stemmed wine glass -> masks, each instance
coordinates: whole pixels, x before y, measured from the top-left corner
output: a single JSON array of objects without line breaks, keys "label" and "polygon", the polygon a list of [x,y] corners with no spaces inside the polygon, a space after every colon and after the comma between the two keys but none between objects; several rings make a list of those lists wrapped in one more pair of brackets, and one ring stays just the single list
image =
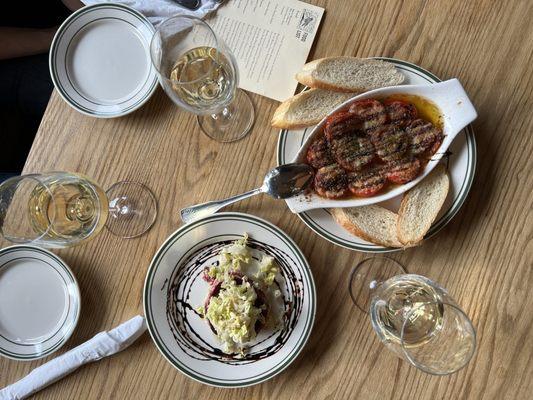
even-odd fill
[{"label": "stemmed wine glass", "polygon": [[466,366],[474,354],[476,346],[476,334],[470,319],[445,290],[436,283],[422,276],[407,273],[401,264],[389,257],[371,257],[360,262],[351,272],[349,288],[351,297],[357,307],[370,315],[373,328],[382,342],[391,350],[417,368],[427,373],[438,375],[445,375],[453,373]]},{"label": "stemmed wine glass", "polygon": [[148,188],[140,183],[124,181],[116,183],[106,192],[90,179],[80,174],[65,172],[50,172],[52,173],[32,174],[13,177],[0,184],[0,233],[8,240],[15,243],[30,243],[44,247],[55,248],[70,247],[86,241],[98,234],[105,225],[111,233],[124,238],[131,238],[141,235],[153,225],[157,214],[157,204],[154,196]]},{"label": "stemmed wine glass", "polygon": [[249,132],[254,120],[254,110],[251,100],[243,90],[237,88],[239,79],[236,62],[231,52],[205,21],[191,16],[173,16],[161,23],[153,36],[150,47],[151,60],[159,75],[159,81],[168,96],[179,106],[197,115],[197,119],[202,131],[212,139],[222,142],[231,142],[242,138]]}]

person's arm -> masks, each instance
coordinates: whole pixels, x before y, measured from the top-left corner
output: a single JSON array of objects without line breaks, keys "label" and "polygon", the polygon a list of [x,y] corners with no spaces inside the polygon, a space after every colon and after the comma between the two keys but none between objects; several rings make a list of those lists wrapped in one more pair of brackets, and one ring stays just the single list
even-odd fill
[{"label": "person's arm", "polygon": [[84,6],[83,2],[79,0],[62,0],[62,2],[66,7],[72,11],[74,11]]},{"label": "person's arm", "polygon": [[45,53],[50,47],[56,28],[42,29],[19,28],[13,27],[0,27],[0,60]]}]

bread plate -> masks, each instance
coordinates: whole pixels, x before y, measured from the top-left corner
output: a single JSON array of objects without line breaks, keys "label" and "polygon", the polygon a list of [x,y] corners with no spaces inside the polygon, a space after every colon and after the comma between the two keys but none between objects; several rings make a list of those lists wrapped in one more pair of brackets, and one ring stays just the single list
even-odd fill
[{"label": "bread plate", "polygon": [[380,194],[364,198],[355,197],[331,200],[319,196],[313,192],[294,197],[287,200],[287,204],[292,212],[297,213],[319,208],[334,208],[355,207],[373,204],[385,201],[400,195],[414,186],[427,176],[445,154],[452,142],[460,131],[477,118],[477,113],[460,82],[456,78],[431,85],[403,85],[388,87],[372,90],[356,96],[343,103],[326,116],[320,123],[316,125],[307,138],[292,161],[296,163],[305,163],[307,150],[309,146],[317,136],[322,134],[328,116],[348,109],[352,103],[359,100],[371,98],[382,98],[396,94],[403,94],[420,96],[434,103],[440,110],[443,123],[444,140],[434,156],[429,161],[419,176],[406,184],[395,186]]},{"label": "bread plate", "polygon": [[[472,125],[469,125],[459,133],[448,149],[448,153],[442,162],[446,164],[450,180],[450,189],[446,200],[437,218],[426,235],[425,239],[435,235],[450,222],[460,209],[466,200],[474,178],[476,166],[477,155],[475,138]],[[322,208],[302,212],[297,215],[312,231],[334,244],[353,250],[370,253],[381,253],[399,251],[399,248],[388,247],[374,244],[351,234],[334,221],[329,208]],[[310,134],[314,127],[298,129],[281,129],[279,135],[277,153],[277,164],[285,164],[294,159]],[[441,82],[438,77],[417,65],[401,60],[390,58],[379,58],[393,64],[405,77],[405,84],[424,84],[429,85]],[[394,212],[398,211],[403,194],[377,204]]]}]

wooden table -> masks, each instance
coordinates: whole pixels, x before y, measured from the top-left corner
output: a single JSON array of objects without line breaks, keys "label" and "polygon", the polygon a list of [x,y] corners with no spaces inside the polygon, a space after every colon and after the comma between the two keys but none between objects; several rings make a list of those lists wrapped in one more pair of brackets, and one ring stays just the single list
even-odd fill
[{"label": "wooden table", "polygon": [[[235,205],[232,210],[255,214],[276,224],[294,239],[309,259],[318,289],[318,311],[313,333],[301,356],[283,373],[268,382],[249,388],[229,390],[206,387],[183,376],[162,358],[147,333],[127,351],[88,366],[39,393],[35,398],[162,399],[167,398],[190,399],[268,398],[291,399],[332,398],[389,399],[526,399],[533,393],[533,248],[532,244],[533,96],[533,3],[529,1],[333,1],[317,0],[327,10],[310,59],[338,55],[394,57],[414,62],[444,78],[459,77],[477,107],[480,116],[474,124],[479,158],[476,177],[469,198],[460,212],[446,228],[423,246],[392,254],[413,272],[424,275],[445,285],[471,317],[478,331],[478,350],[469,366],[453,376],[437,377],[419,372],[385,349],[373,334],[368,317],[354,308],[347,293],[347,280],[351,267],[366,255],[337,247],[311,232],[284,204],[262,196]],[[107,187],[118,180],[132,179],[149,185],[159,200],[159,215],[153,230],[138,239],[122,240],[105,231],[90,243],[58,252],[74,270],[81,288],[83,308],[77,329],[62,352],[142,312],[142,287],[149,262],[161,242],[180,225],[177,212],[182,206],[235,194],[259,185],[264,172],[274,165],[278,132],[268,124],[277,102],[253,95],[257,118],[251,135],[236,143],[221,145],[201,134],[193,116],[175,107],[160,89],[148,104],[128,117],[109,120],[94,119],[75,112],[53,93],[24,171],[66,170],[83,172]],[[0,364],[0,388],[20,378],[47,359],[26,363],[1,359]]]}]

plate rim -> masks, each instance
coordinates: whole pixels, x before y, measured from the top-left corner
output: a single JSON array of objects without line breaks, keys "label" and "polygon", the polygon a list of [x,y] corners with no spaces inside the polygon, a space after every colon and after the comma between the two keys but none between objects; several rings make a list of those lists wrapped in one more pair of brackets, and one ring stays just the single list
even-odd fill
[{"label": "plate rim", "polygon": [[[222,212],[200,219],[189,224],[185,224],[170,234],[160,247],[156,251],[151,261],[147,272],[143,289],[143,310],[146,320],[149,334],[157,349],[170,364],[176,369],[188,377],[200,383],[215,387],[230,388],[246,387],[258,384],[268,380],[279,374],[291,365],[301,353],[308,341],[313,330],[316,318],[317,306],[317,297],[316,286],[311,268],[309,263],[303,252],[290,236],[277,226],[271,222],[251,214],[238,212]],[[195,228],[201,223],[215,221],[219,219],[229,217],[234,217],[246,221],[250,220],[264,227],[271,229],[281,236],[285,238],[294,249],[297,257],[301,258],[303,267],[303,271],[307,276],[311,290],[309,303],[310,305],[310,318],[307,331],[302,334],[303,339],[294,353],[287,359],[283,359],[282,362],[275,366],[273,371],[267,375],[262,377],[244,381],[237,383],[226,383],[215,380],[197,376],[176,363],[168,357],[158,340],[153,334],[154,324],[150,315],[147,311],[147,300],[149,293],[149,279],[156,269],[155,264],[156,259],[163,249],[177,236]]]},{"label": "plate rim", "polygon": [[76,313],[74,317],[70,328],[55,345],[47,349],[43,352],[39,352],[29,356],[21,355],[6,354],[3,348],[0,348],[0,356],[10,359],[20,361],[31,361],[43,358],[54,353],[65,345],[65,343],[69,340],[78,324],[81,312],[81,294],[78,282],[73,272],[63,259],[48,250],[40,247],[26,244],[21,244],[19,245],[13,245],[0,249],[0,256],[7,252],[22,250],[42,253],[56,261],[59,266],[64,269],[67,274],[70,278],[74,289],[74,294],[73,299],[77,305],[76,309]]},{"label": "plate rim", "polygon": [[145,92],[138,103],[126,111],[119,110],[118,112],[102,114],[93,110],[85,109],[81,106],[77,104],[68,96],[67,92],[60,83],[60,79],[55,66],[56,52],[60,42],[64,39],[63,34],[73,21],[82,15],[92,12],[96,9],[117,9],[134,15],[146,25],[151,30],[152,34],[155,33],[155,28],[151,22],[142,14],[136,10],[123,4],[110,2],[105,2],[82,7],[74,12],[68,17],[63,22],[57,30],[51,43],[48,60],[50,74],[54,87],[64,101],[71,107],[82,114],[93,117],[105,119],[124,116],[133,112],[140,108],[150,99],[157,88],[159,82],[157,73],[154,69],[150,60],[148,64],[151,71],[149,74],[147,81],[151,81],[149,88]]},{"label": "plate rim", "polygon": [[[463,129],[465,131],[467,147],[471,150],[472,159],[467,161],[468,162],[466,178],[461,185],[466,185],[463,195],[450,207],[449,211],[438,220],[432,224],[431,228],[424,238],[426,240],[432,237],[442,230],[455,216],[465,203],[472,186],[477,167],[477,149],[474,132],[471,123]],[[315,233],[326,240],[336,245],[352,250],[368,253],[386,253],[400,251],[404,248],[396,248],[388,247],[372,244],[361,244],[345,243],[344,240],[333,235],[326,231],[323,232],[308,215],[308,211],[296,214],[304,223],[310,229]],[[372,59],[376,59],[390,62],[408,67],[418,71],[431,79],[433,83],[442,82],[442,80],[429,71],[413,63],[400,59],[388,57],[369,57]],[[280,129],[278,136],[276,155],[276,160],[278,165],[282,165],[282,141],[290,130],[286,129]],[[468,156],[471,156],[469,151]]]}]

